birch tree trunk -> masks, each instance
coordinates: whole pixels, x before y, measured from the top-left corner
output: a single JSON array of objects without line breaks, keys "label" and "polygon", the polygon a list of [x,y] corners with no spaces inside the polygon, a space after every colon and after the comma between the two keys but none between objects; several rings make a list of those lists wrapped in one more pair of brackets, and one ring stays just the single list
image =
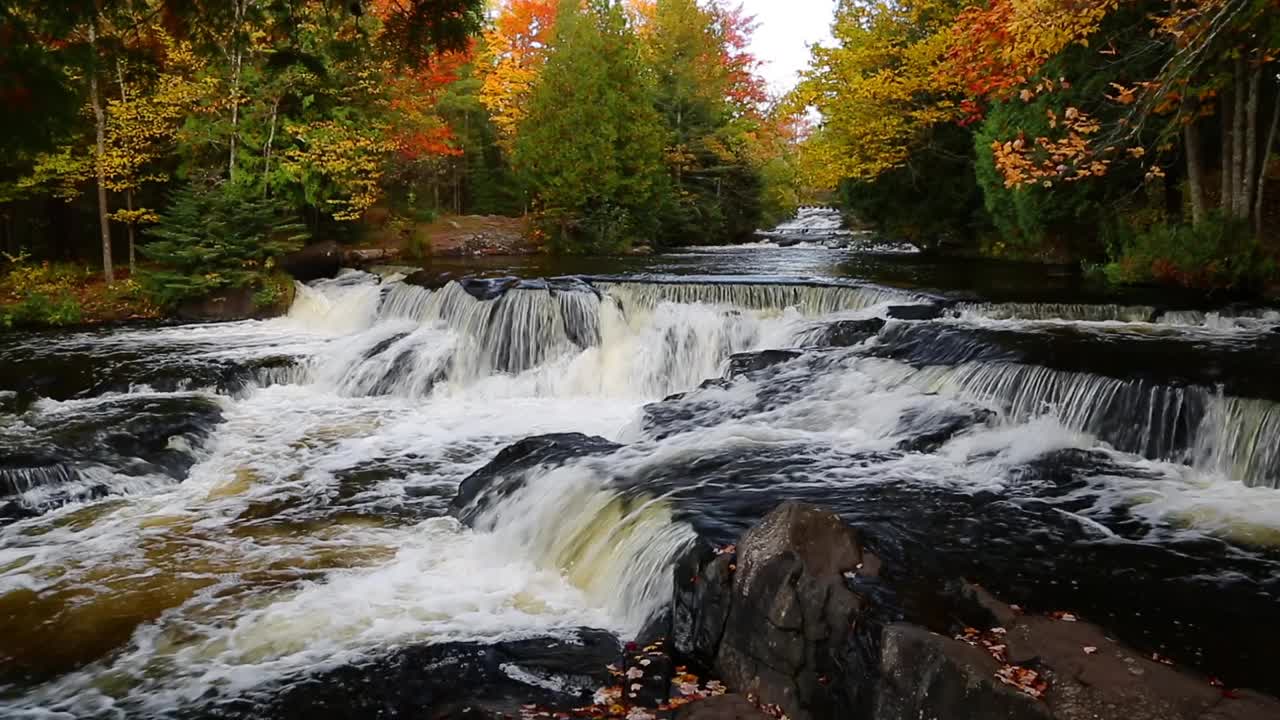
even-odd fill
[{"label": "birch tree trunk", "polygon": [[240,44],[240,34],[247,8],[248,0],[233,0],[234,4],[235,21],[231,40],[233,49],[231,54],[232,76],[230,97],[231,105],[231,127],[229,141],[229,167],[228,179],[234,182],[235,175],[238,132],[239,106],[239,91],[242,73],[243,49]]},{"label": "birch tree trunk", "polygon": [[273,103],[271,114],[269,134],[265,148],[264,155],[263,182],[263,197],[265,198],[269,196],[270,183],[269,178],[270,162],[272,158],[273,144],[276,129],[278,114],[278,108],[282,98],[278,96]]},{"label": "birch tree trunk", "polygon": [[95,118],[96,141],[95,150],[95,157],[98,211],[102,244],[104,280],[109,284],[114,282],[114,273],[112,259],[112,249],[104,158],[106,121],[98,86],[97,30],[98,16],[96,12],[89,25],[88,34],[93,57],[90,67],[89,79],[90,83],[90,100]]}]

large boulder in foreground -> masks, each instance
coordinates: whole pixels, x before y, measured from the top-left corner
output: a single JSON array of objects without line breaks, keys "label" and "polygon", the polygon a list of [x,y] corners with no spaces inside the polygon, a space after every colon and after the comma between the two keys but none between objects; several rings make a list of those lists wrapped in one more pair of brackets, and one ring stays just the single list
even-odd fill
[{"label": "large boulder in foreground", "polygon": [[687,561],[678,571],[672,635],[678,650],[709,661],[727,686],[780,707],[793,720],[840,717],[856,706],[867,707],[856,686],[838,681],[848,667],[869,602],[848,588],[845,574],[876,578],[881,561],[860,546],[856,533],[833,514],[808,504],[785,502],[742,537],[735,552],[720,552],[696,578],[689,578]]},{"label": "large boulder in foreground", "polygon": [[974,585],[962,582],[959,590],[939,591],[929,604],[947,610],[931,622],[946,635],[901,620],[898,596],[880,574],[880,560],[860,545],[858,534],[834,514],[811,505],[786,502],[742,536],[736,548],[696,548],[676,564],[671,630],[674,647],[694,662],[709,666],[732,690],[781,708],[791,720],[862,718],[874,720],[1272,720],[1280,717],[1280,700],[1248,691],[1225,691],[1203,676],[1174,666],[1164,658],[1142,654],[1112,639],[1103,629],[1067,614],[1026,615]]}]

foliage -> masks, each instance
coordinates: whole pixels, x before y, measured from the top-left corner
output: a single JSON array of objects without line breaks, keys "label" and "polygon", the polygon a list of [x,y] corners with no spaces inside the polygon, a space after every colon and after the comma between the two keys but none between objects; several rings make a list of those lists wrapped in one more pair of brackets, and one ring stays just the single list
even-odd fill
[{"label": "foliage", "polygon": [[260,278],[259,288],[254,294],[252,300],[255,308],[260,309],[280,308],[287,305],[292,296],[293,282],[292,278],[286,274],[277,271]]},{"label": "foliage", "polygon": [[42,293],[34,293],[28,295],[18,302],[10,305],[0,306],[0,328],[60,326],[74,325],[82,320],[82,310],[76,298],[70,295],[53,296]]},{"label": "foliage", "polygon": [[969,245],[989,224],[982,210],[982,194],[973,170],[974,163],[973,142],[970,131],[955,125],[943,125],[932,129],[922,150],[912,154],[904,164],[881,174],[872,181],[848,179],[841,185],[839,196],[844,206],[860,218],[873,218],[880,231],[894,238],[904,240],[926,250]]},{"label": "foliage", "polygon": [[756,228],[761,217],[761,177],[750,134],[763,122],[757,106],[764,92],[752,70],[756,61],[746,52],[743,43],[749,33],[750,21],[713,5],[704,8],[693,0],[658,0],[648,14],[642,37],[647,60],[656,72],[655,103],[665,122],[666,140],[664,155],[673,193],[662,212],[659,240],[665,243],[718,244],[742,240]]},{"label": "foliage", "polygon": [[33,263],[28,253],[21,251],[15,254],[1,253],[5,260],[5,272],[0,278],[0,327],[66,325],[78,323],[81,318],[81,308],[72,291],[88,277],[85,268],[69,264]]},{"label": "foliage", "polygon": [[841,0],[832,32],[838,44],[834,47],[815,46],[811,66],[789,101],[795,108],[812,107],[822,114],[823,121],[803,147],[802,169],[810,183],[831,189],[844,179],[871,181],[882,173],[903,165],[933,125],[960,119],[959,79],[936,71],[948,49],[948,27],[959,8],[957,0],[907,0],[903,2]]},{"label": "foliage", "polygon": [[156,304],[168,307],[188,299],[203,297],[222,289],[261,286],[280,256],[297,249],[306,235],[302,226],[291,218],[288,209],[278,201],[250,195],[233,184],[224,183],[192,183],[177,190],[156,225],[145,231],[152,240],[142,247],[143,253],[158,266],[141,274],[140,283]]},{"label": "foliage", "polygon": [[661,202],[666,189],[663,167],[661,119],[654,108],[654,77],[642,61],[639,42],[620,6],[605,0],[590,0],[580,7],[574,2],[563,2],[558,19],[556,39],[531,99],[528,115],[520,125],[512,163],[527,187],[538,196],[544,227],[557,251],[606,252],[620,249],[652,233],[653,208]]},{"label": "foliage", "polygon": [[1126,284],[1160,283],[1202,288],[1257,289],[1259,285],[1276,275],[1275,257],[1269,257],[1245,224],[1235,219],[1227,219],[1217,212],[1204,222],[1195,225],[1158,223],[1130,234],[1119,242],[1114,250],[1116,259],[1104,269],[1110,281]]},{"label": "foliage", "polygon": [[484,48],[480,55],[484,79],[479,98],[491,114],[492,121],[498,132],[498,142],[508,151],[512,150],[519,125],[526,115],[528,102],[546,59],[548,48],[552,45],[556,17],[560,3],[556,0],[512,0],[505,4],[484,37]]}]

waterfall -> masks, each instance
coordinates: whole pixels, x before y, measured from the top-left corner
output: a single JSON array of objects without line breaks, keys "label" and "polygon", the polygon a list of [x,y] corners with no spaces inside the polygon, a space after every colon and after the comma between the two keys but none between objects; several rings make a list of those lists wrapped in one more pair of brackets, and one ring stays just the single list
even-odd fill
[{"label": "waterfall", "polygon": [[750,283],[674,282],[669,283],[601,282],[596,284],[602,291],[620,300],[625,308],[653,308],[663,302],[688,304],[695,303],[730,306],[739,309],[779,311],[793,307],[803,314],[812,316],[866,308],[887,303],[931,302],[932,298],[920,294],[875,286]]},{"label": "waterfall", "polygon": [[606,608],[610,617],[620,618],[632,634],[671,598],[672,580],[669,568],[678,553],[693,541],[696,533],[685,523],[676,521],[669,501],[607,487],[605,470],[589,460],[552,468],[538,467],[525,472],[524,483],[517,491],[498,499],[475,519],[475,528],[492,533],[501,544],[520,548],[542,566],[560,572],[595,605]]},{"label": "waterfall", "polygon": [[1197,467],[1215,470],[1229,477],[1241,478],[1247,486],[1265,486],[1280,489],[1280,404],[1262,400],[1215,396],[1201,424],[1194,448]]},{"label": "waterfall", "polygon": [[1051,319],[1094,322],[1107,321],[1130,322],[1150,322],[1157,312],[1153,306],[1135,305],[1101,304],[1033,303],[958,303],[954,309],[963,317],[970,317],[1001,320],[1017,319],[1032,320],[1046,320]]},{"label": "waterfall", "polygon": [[1221,472],[1250,486],[1280,487],[1280,453],[1274,440],[1280,430],[1280,405],[1266,401],[1223,396],[1206,388],[1162,385],[1143,380],[1124,380],[1017,363],[967,363],[951,367],[933,366],[914,371],[898,368],[902,380],[928,392],[950,393],[999,408],[1008,422],[1022,422],[1041,415],[1053,414],[1065,427],[1094,435],[1119,449],[1151,458],[1191,464],[1201,470]]}]

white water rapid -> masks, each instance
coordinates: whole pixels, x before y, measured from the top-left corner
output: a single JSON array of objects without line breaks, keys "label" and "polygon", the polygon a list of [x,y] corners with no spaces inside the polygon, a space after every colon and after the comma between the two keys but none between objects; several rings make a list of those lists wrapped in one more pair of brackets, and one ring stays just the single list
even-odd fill
[{"label": "white water rapid", "polygon": [[[480,300],[456,282],[434,291],[351,272],[300,290],[289,316],[277,320],[45,338],[31,356],[82,353],[108,369],[129,351],[138,382],[58,400],[42,399],[0,421],[0,438],[48,441],[57,462],[34,455],[5,488],[21,514],[0,529],[0,658],[26,680],[0,687],[0,716],[7,718],[151,717],[272,687],[274,683],[413,644],[571,636],[585,626],[631,636],[670,596],[669,562],[696,535],[682,502],[698,493],[658,478],[665,468],[721,456],[784,454],[788,460],[742,492],[783,488],[821,498],[876,484],[883,479],[962,493],[999,492],[1015,483],[1014,469],[1052,450],[1096,450],[1140,474],[1091,478],[1073,511],[1106,531],[1107,515],[1123,509],[1151,524],[1152,536],[1210,536],[1254,546],[1280,545],[1280,493],[1274,492],[1280,466],[1274,439],[1280,422],[1274,401],[1205,390],[1193,420],[1183,421],[1179,388],[1143,386],[1149,404],[1115,405],[1125,381],[1010,362],[931,363],[862,355],[889,337],[871,336],[861,348],[821,350],[736,382],[697,386],[721,375],[733,353],[794,346],[820,322],[884,317],[890,305],[928,301],[923,295],[871,286],[753,282],[610,282],[528,285]],[[445,513],[461,481],[513,442],[535,434],[577,432],[631,444],[611,455],[534,468],[518,487],[466,526]],[[82,456],[66,450],[68,418],[150,398],[165,400],[195,418],[144,450],[158,458],[124,467],[106,455]],[[162,389],[144,358],[249,369],[245,381],[227,388],[201,374]],[[1064,314],[1062,307],[1021,312],[974,303],[943,322],[1007,325]],[[1157,327],[1152,313],[1127,308],[1069,311],[1105,325]],[[1236,337],[1263,322],[1165,316],[1163,323]],[[928,449],[910,443],[927,429],[973,413],[978,406],[996,414],[955,428]],[[688,392],[663,405],[676,417],[658,432],[641,411],[647,404]],[[1130,440],[1091,414],[1104,411],[1136,427]],[[161,471],[173,457],[185,458],[178,470]],[[708,493],[727,481],[704,480]]]}]

